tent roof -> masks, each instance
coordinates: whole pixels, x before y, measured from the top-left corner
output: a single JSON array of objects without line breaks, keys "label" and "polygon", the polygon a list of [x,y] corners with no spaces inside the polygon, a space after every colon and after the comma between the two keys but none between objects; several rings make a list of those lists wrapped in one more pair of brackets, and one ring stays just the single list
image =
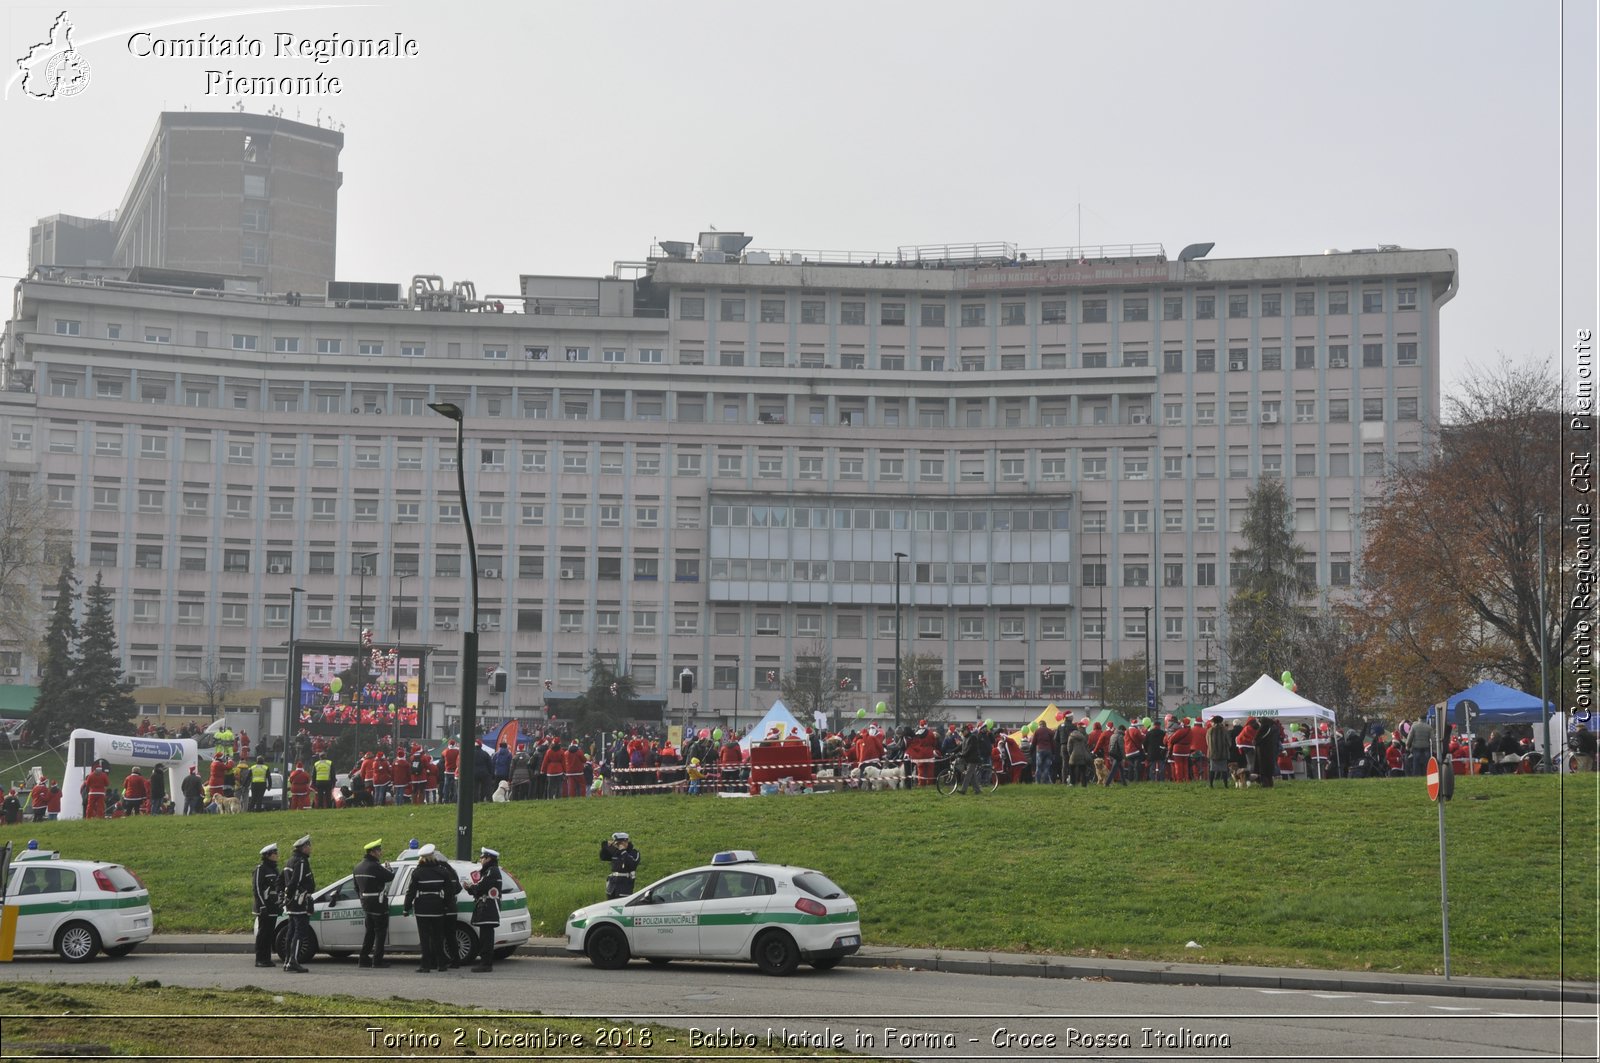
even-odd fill
[{"label": "tent roof", "polygon": [[763,718],[747,730],[739,743],[743,749],[748,750],[752,741],[764,739],[771,727],[776,724],[783,725],[783,733],[786,738],[792,730],[800,726],[799,722],[780,699],[775,701]]},{"label": "tent roof", "polygon": [[[1526,723],[1543,720],[1539,697],[1490,681],[1484,681],[1447,698],[1447,713],[1454,718],[1459,703],[1464,700],[1472,700],[1478,707],[1477,719],[1497,723]],[[1551,712],[1556,708],[1552,703]]]},{"label": "tent roof", "polygon": [[1204,709],[1202,714],[1208,719],[1213,716],[1222,716],[1225,720],[1249,717],[1306,717],[1331,721],[1336,717],[1333,711],[1308,700],[1289,690],[1267,675],[1262,675],[1256,682],[1236,697]]},{"label": "tent roof", "polygon": [[0,717],[15,718],[25,718],[31,713],[39,691],[38,686],[18,684],[0,684]]}]

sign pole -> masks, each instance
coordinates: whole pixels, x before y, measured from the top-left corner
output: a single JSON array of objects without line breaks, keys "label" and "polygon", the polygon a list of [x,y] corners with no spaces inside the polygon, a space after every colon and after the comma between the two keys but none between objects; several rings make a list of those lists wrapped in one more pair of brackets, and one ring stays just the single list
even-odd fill
[{"label": "sign pole", "polygon": [[[1431,757],[1427,769],[1427,787],[1428,795],[1438,807],[1443,954],[1443,970],[1446,981],[1450,979],[1450,967],[1446,846],[1446,835],[1444,810],[1444,801],[1440,799],[1441,781],[1441,769],[1438,757]],[[1436,735],[1435,742],[1440,741]]]}]

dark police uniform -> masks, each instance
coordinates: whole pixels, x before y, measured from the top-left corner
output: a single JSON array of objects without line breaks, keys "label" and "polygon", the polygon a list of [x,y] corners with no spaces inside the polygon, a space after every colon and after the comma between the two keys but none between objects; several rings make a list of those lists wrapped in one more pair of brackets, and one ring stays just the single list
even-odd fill
[{"label": "dark police uniform", "polygon": [[[609,841],[602,841],[599,853],[599,860],[611,862],[611,871],[606,880],[605,888],[607,900],[626,896],[634,892],[636,873],[640,860],[640,854],[626,834],[619,832]],[[624,846],[613,845],[612,841],[629,843]]]},{"label": "dark police uniform", "polygon": [[453,939],[454,912],[454,900],[461,887],[454,871],[445,861],[435,858],[432,845],[423,847],[423,853],[411,877],[403,903],[403,911],[409,915],[414,909],[419,933],[421,956],[418,972],[447,971],[450,966],[458,966],[453,957],[453,940],[449,943],[452,951],[446,954],[447,938]]},{"label": "dark police uniform", "polygon": [[308,848],[312,839],[307,835],[296,842],[293,856],[282,874],[281,880],[285,911],[289,918],[288,948],[286,954],[284,970],[304,974],[309,970],[298,962],[302,942],[309,944],[311,938],[310,918],[313,906],[312,895],[316,889]]},{"label": "dark police uniform", "polygon": [[260,862],[254,871],[252,884],[253,898],[252,910],[256,918],[255,935],[255,964],[258,968],[275,966],[272,956],[278,917],[282,912],[281,877],[277,858],[279,849],[275,843],[262,848]]},{"label": "dark police uniform", "polygon": [[354,884],[360,897],[365,923],[365,932],[359,960],[360,967],[388,967],[384,959],[389,917],[385,888],[396,876],[379,858],[381,847],[377,841],[366,847],[363,859],[355,866],[353,873]]},{"label": "dark police uniform", "polygon": [[471,969],[477,973],[492,972],[494,955],[494,933],[500,922],[500,897],[503,881],[498,864],[498,852],[484,847],[480,852],[480,861],[486,860],[476,881],[464,887],[475,900],[471,923],[478,929],[477,955],[479,963]]}]

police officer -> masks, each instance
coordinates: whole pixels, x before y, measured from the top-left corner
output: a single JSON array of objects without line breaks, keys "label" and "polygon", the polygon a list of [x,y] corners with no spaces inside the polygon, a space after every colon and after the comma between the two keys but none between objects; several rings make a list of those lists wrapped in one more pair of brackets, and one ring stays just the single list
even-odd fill
[{"label": "police officer", "polygon": [[260,849],[260,862],[253,872],[253,912],[256,918],[255,935],[255,966],[259,968],[274,967],[272,953],[278,917],[282,910],[282,896],[280,891],[279,848],[275,841]]},{"label": "police officer", "polygon": [[310,862],[311,838],[309,834],[295,841],[292,857],[284,871],[281,880],[285,911],[289,918],[288,944],[284,967],[285,972],[308,973],[308,969],[301,964],[298,958],[303,945],[309,947],[311,936],[310,919],[313,907],[312,896],[316,887]]},{"label": "police officer", "polygon": [[640,861],[640,854],[634,847],[628,833],[619,831],[612,834],[609,841],[602,841],[598,859],[611,862],[611,871],[606,880],[605,887],[607,900],[630,895],[634,890],[635,873]]},{"label": "police officer", "polygon": [[363,859],[355,866],[353,873],[354,884],[359,894],[365,919],[365,932],[358,965],[363,968],[381,968],[390,966],[384,959],[389,917],[385,886],[395,878],[395,873],[382,862],[382,839],[376,839],[365,847]]},{"label": "police officer", "polygon": [[478,932],[477,954],[479,963],[471,969],[474,973],[488,973],[493,971],[494,947],[494,935],[500,921],[500,896],[503,882],[498,863],[499,853],[495,850],[483,846],[480,850],[480,871],[476,880],[465,887],[467,892],[476,899],[471,919]]},{"label": "police officer", "polygon": [[333,786],[334,780],[333,763],[324,752],[313,764],[313,781],[316,794],[316,808],[333,808]]},{"label": "police officer", "polygon": [[255,763],[250,768],[251,791],[248,811],[265,811],[265,794],[270,776],[270,768],[264,756],[258,756]]},{"label": "police officer", "polygon": [[420,942],[421,960],[417,971],[422,974],[436,970],[442,973],[459,965],[446,951],[446,934],[454,922],[454,899],[460,891],[460,884],[452,868],[438,857],[435,845],[427,844],[418,849],[418,863],[411,877],[403,902],[403,914],[409,916],[415,911]]}]

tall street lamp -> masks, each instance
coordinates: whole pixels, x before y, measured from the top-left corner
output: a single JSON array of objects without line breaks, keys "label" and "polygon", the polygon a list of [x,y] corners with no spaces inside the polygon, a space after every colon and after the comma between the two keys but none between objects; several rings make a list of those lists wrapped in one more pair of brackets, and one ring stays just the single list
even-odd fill
[{"label": "tall street lamp", "polygon": [[[293,722],[296,717],[300,691],[300,679],[295,631],[298,595],[305,593],[303,588],[291,587],[291,601],[289,623],[289,642],[283,726],[283,749],[282,791],[287,795],[291,756],[290,743]],[[289,807],[286,800],[283,807]]]},{"label": "tall street lamp", "polygon": [[1158,715],[1154,701],[1154,692],[1152,676],[1150,615],[1151,607],[1146,605],[1143,609],[1145,624],[1145,683],[1146,705],[1147,711],[1151,711],[1153,716]]},{"label": "tall street lamp", "polygon": [[893,552],[894,564],[895,617],[895,689],[894,694],[895,702],[895,724],[897,734],[901,726],[901,703],[903,683],[901,673],[902,665],[901,642],[901,579],[900,575],[901,563],[907,556],[906,552]]},{"label": "tall street lamp", "polygon": [[477,747],[476,696],[478,644],[477,621],[479,587],[477,558],[466,488],[463,433],[464,429],[464,412],[454,403],[429,403],[429,408],[453,421],[456,427],[456,461],[458,476],[458,494],[466,535],[471,573],[471,589],[469,622],[463,625],[463,642],[460,666],[461,688],[460,694],[461,752],[458,769],[456,860],[471,860],[475,764]]},{"label": "tall street lamp", "polygon": [[405,581],[417,573],[409,571],[397,575],[400,588],[398,604],[394,620],[394,689],[393,694],[398,700],[393,706],[393,741],[397,749],[399,748],[399,734],[401,709],[408,704],[400,685],[399,665],[404,604],[405,600],[404,591]]},{"label": "tall street lamp", "polygon": [[[366,642],[364,635],[367,630],[365,612],[365,593],[364,584],[369,562],[378,556],[377,552],[367,552],[357,555],[359,570],[359,596],[357,652],[352,659],[352,676],[355,682],[356,738],[356,758],[360,759],[360,730],[368,663]],[[380,739],[376,744],[382,744]]]}]

